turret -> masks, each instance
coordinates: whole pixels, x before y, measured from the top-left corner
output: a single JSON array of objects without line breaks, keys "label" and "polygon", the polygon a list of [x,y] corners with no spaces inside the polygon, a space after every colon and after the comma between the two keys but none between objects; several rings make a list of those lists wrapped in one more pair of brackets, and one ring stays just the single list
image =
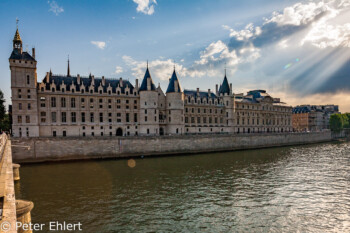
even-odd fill
[{"label": "turret", "polygon": [[166,93],[166,111],[167,121],[166,134],[183,134],[184,132],[184,94],[181,87],[176,73],[175,69],[175,67],[172,75],[169,81],[169,84]]},{"label": "turret", "polygon": [[140,100],[140,135],[159,135],[159,121],[158,98],[158,93],[155,85],[154,85],[147,63],[147,68],[139,90]]},{"label": "turret", "polygon": [[9,62],[11,74],[11,96],[13,108],[12,110],[13,124],[12,126],[14,137],[38,137],[39,135],[37,93],[37,82],[36,61],[34,57],[35,55],[35,51],[31,56],[29,53],[22,50],[22,42],[19,31],[17,27],[13,41],[13,50],[9,59]]}]

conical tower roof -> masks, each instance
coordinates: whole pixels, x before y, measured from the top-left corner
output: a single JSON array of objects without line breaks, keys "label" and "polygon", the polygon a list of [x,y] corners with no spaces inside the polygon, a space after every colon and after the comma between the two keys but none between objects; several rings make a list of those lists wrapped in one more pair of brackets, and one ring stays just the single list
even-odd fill
[{"label": "conical tower roof", "polygon": [[219,94],[223,94],[224,95],[225,93],[229,95],[230,93],[230,88],[227,78],[226,73],[222,84],[223,85],[221,85],[219,90]]},{"label": "conical tower roof", "polygon": [[21,42],[22,41],[19,33],[18,28],[17,28],[13,41],[16,42]]},{"label": "conical tower roof", "polygon": [[147,67],[143,80],[141,84],[141,86],[139,90],[141,91],[145,91],[149,90],[147,88],[147,79],[150,79],[151,86],[151,90],[156,90],[156,86],[154,84],[149,71],[148,66]]},{"label": "conical tower roof", "polygon": [[[171,79],[170,79],[168,87],[166,93],[173,92],[182,92],[182,90],[179,82],[177,77],[175,69],[174,69]],[[175,88],[175,81],[177,81],[178,86],[177,91]]]}]

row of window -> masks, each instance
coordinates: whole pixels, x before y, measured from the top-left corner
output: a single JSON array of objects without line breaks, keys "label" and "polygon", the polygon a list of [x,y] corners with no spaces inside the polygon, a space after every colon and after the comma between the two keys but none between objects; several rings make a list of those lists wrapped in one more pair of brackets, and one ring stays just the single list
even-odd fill
[{"label": "row of window", "polygon": [[218,114],[218,112],[221,114],[223,114],[223,109],[221,109],[218,111],[217,107],[213,112],[213,109],[200,108],[194,109],[196,108],[187,108],[186,106],[185,111],[187,113],[189,113],[189,111],[192,113],[202,113],[206,114],[208,112],[210,114],[214,113],[217,114]]},{"label": "row of window", "polygon": [[[80,93],[88,93],[93,94],[97,92],[95,92],[93,87],[90,87],[88,92],[85,92],[85,88],[80,90]],[[52,87],[51,90],[51,92],[62,91],[60,92],[65,93],[66,91],[66,89],[64,88],[62,88],[59,90],[54,87]],[[134,91],[134,93],[130,93],[129,91],[125,91],[125,95],[127,96],[132,95],[137,96],[137,91]],[[115,92],[117,93],[115,94],[119,95],[124,94],[119,90]],[[102,91],[104,90],[98,90],[98,92],[97,93],[102,94],[107,93]],[[112,95],[112,90],[109,90],[107,91],[108,95]],[[75,93],[76,92],[75,88],[72,88],[71,91],[71,93]],[[40,91],[43,92],[45,91],[45,88],[43,87],[41,87]]]},{"label": "row of window", "polygon": [[[200,117],[194,118],[196,117],[190,117],[191,123],[191,124],[195,124],[195,123],[199,124],[203,123],[206,124],[207,122],[207,117]],[[220,120],[220,124],[223,124],[224,120],[223,118],[219,118],[215,117],[216,118],[208,117],[208,123],[211,124],[213,123],[218,124]],[[185,117],[185,123],[189,123],[189,117]],[[214,123],[213,121],[214,118]]]},{"label": "row of window", "polygon": [[[64,108],[67,107],[67,101],[65,97],[61,97],[60,100],[60,107]],[[50,101],[50,105],[52,108],[57,107],[57,101],[56,97],[51,97]],[[70,107],[72,108],[76,108],[76,98],[70,98]],[[40,105],[42,107],[46,107],[46,99],[45,97],[41,97],[40,100],[41,100]],[[92,108],[94,107],[94,98],[90,98],[89,100],[89,104],[86,105],[89,105],[91,109]],[[82,98],[80,99],[81,103],[81,108],[85,108],[85,98]],[[122,108],[121,107],[121,100],[119,99],[116,100],[117,108],[118,109]],[[103,99],[99,99],[98,103],[100,108],[103,108]],[[112,99],[108,99],[108,108],[112,108]],[[125,100],[125,104],[127,104],[124,108],[128,109],[130,108],[128,104],[131,103],[128,101],[130,100]],[[137,100],[134,100],[134,109],[137,109]]]},{"label": "row of window", "polygon": [[[83,124],[89,120],[89,122],[94,123],[95,121],[95,113],[90,113],[88,116],[85,112],[81,112],[80,119],[80,120]],[[77,121],[77,116],[76,112],[70,112],[70,122],[72,123],[76,123]],[[51,122],[53,123],[57,123],[58,121],[57,116],[57,112],[51,112]],[[61,115],[61,123],[67,123],[67,112],[61,112],[60,117]],[[46,112],[41,112],[40,115],[41,119],[41,123],[45,123],[46,121]],[[99,122],[102,123],[104,122],[104,113],[100,112],[98,116]],[[131,117],[129,113],[125,113],[125,119],[126,123],[131,121]],[[116,122],[120,123],[122,121],[121,117],[121,113],[117,113],[116,116],[117,117]],[[138,114],[134,112],[133,118],[133,122],[138,122]],[[109,123],[112,123],[112,113],[108,113],[108,117],[107,118]]]},{"label": "row of window", "polygon": [[[18,98],[21,99],[22,97],[22,93],[23,95],[22,90],[23,89],[18,89]],[[30,99],[31,97],[31,92],[29,88],[27,91],[27,99]],[[24,91],[25,93],[25,90]]]},{"label": "row of window", "polygon": [[[266,125],[279,125],[284,123],[286,125],[290,125],[290,119],[286,120],[288,119],[283,120],[277,119],[278,120],[272,119],[262,119],[262,125],[265,125],[266,122]],[[256,123],[256,125],[260,125],[260,119],[256,119],[256,122],[255,119],[253,117],[250,122],[250,119],[251,118],[247,118],[245,122],[245,118],[239,119],[241,118],[237,118],[237,125],[240,125],[241,122],[244,126],[246,122],[249,126],[251,122],[253,126]]]}]

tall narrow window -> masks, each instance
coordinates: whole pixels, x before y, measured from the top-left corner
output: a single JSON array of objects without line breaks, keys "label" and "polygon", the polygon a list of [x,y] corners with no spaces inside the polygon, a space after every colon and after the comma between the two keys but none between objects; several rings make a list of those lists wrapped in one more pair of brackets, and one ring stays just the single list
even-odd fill
[{"label": "tall narrow window", "polygon": [[66,118],[66,112],[62,112],[61,115],[61,121],[62,123],[66,123],[67,119]]},{"label": "tall narrow window", "polygon": [[27,83],[29,86],[30,82],[30,78],[28,74],[27,76]]},{"label": "tall narrow window", "polygon": [[94,121],[94,113],[90,113],[90,122],[93,123]]},{"label": "tall narrow window", "polygon": [[76,123],[76,112],[71,112],[71,121],[72,123]]},{"label": "tall narrow window", "polygon": [[56,107],[56,97],[51,97],[51,107]]},{"label": "tall narrow window", "polygon": [[100,121],[102,124],[103,120],[103,113],[100,113]]},{"label": "tall narrow window", "polygon": [[27,115],[26,118],[26,123],[30,123],[30,116]]},{"label": "tall narrow window", "polygon": [[61,100],[61,107],[64,108],[66,107],[66,98],[62,97]]},{"label": "tall narrow window", "polygon": [[75,98],[71,98],[71,108],[75,108],[76,106],[75,102]]},{"label": "tall narrow window", "polygon": [[18,123],[22,123],[22,116],[18,116]]},{"label": "tall narrow window", "polygon": [[57,119],[56,118],[56,112],[51,112],[51,119],[52,123],[56,123]]},{"label": "tall narrow window", "polygon": [[85,123],[85,112],[82,112],[81,115],[81,119],[82,123]]}]

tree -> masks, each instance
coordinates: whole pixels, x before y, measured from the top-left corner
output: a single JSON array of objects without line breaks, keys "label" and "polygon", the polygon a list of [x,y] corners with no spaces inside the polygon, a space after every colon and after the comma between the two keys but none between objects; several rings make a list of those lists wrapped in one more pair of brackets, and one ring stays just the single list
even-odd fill
[{"label": "tree", "polygon": [[343,114],[332,114],[330,118],[330,129],[335,132],[339,132],[343,129],[344,125],[344,119],[342,115]]},{"label": "tree", "polygon": [[6,113],[5,104],[4,106],[5,102],[4,96],[2,91],[0,89],[0,122],[3,121],[4,118]]},{"label": "tree", "polygon": [[4,96],[2,91],[0,89],[0,132],[3,131],[9,131],[11,126],[10,123],[9,114],[6,113],[5,102]]}]

